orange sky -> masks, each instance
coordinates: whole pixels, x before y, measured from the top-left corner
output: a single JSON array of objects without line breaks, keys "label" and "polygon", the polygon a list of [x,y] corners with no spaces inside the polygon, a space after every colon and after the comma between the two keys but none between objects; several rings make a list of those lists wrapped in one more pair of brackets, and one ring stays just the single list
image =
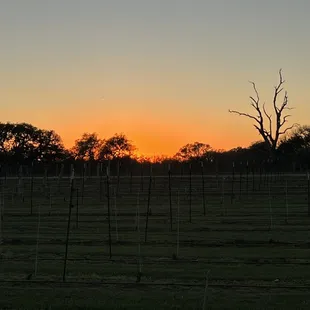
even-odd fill
[{"label": "orange sky", "polygon": [[162,154],[174,155],[182,145],[197,141],[210,144],[215,149],[227,149],[239,146],[246,146],[259,139],[251,121],[228,113],[228,108],[251,112],[249,96],[254,94],[248,80],[255,80],[263,102],[271,103],[273,87],[278,81],[277,71],[282,67],[290,102],[295,108],[291,121],[307,125],[310,111],[308,88],[310,77],[310,44],[308,39],[310,1],[286,2],[282,0],[266,1],[141,1],[55,1],[5,1],[0,12],[0,29],[3,45],[0,51],[2,61],[0,77],[0,100],[1,122],[28,122],[41,128],[52,129],[59,133],[68,148],[85,132],[97,132],[101,138],[107,138],[117,133],[125,133],[138,148],[140,152],[149,156]]},{"label": "orange sky", "polygon": [[[76,139],[80,137],[84,132],[96,132],[102,138],[108,138],[116,133],[125,133],[128,137],[138,148],[138,152],[148,156],[159,155],[174,155],[179,149],[183,145],[197,141],[207,143],[216,149],[222,148],[227,149],[239,146],[247,146],[251,141],[255,141],[259,138],[255,130],[251,128],[251,122],[239,118],[228,113],[228,111],[223,111],[223,116],[214,112],[210,116],[207,109],[202,110],[202,113],[192,111],[187,119],[186,111],[171,112],[165,110],[161,111],[150,111],[147,107],[137,110],[115,113],[112,108],[122,103],[112,101],[110,111],[107,107],[104,114],[100,114],[100,105],[104,103],[99,102],[97,108],[93,105],[94,111],[88,111],[89,104],[84,107],[79,115],[74,114],[70,118],[70,111],[65,111],[62,113],[57,112],[52,115],[49,122],[45,119],[40,120],[40,116],[33,120],[37,126],[44,126],[48,125],[53,128],[61,135],[66,146],[71,147]],[[248,130],[240,131],[240,121],[242,126]],[[150,105],[156,106],[156,102],[149,102]],[[218,123],[217,119],[223,119]],[[109,100],[106,98],[104,104]]]}]

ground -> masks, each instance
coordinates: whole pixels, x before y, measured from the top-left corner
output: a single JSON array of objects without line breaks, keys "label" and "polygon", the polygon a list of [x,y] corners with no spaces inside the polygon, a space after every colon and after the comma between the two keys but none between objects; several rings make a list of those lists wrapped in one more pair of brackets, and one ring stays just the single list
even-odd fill
[{"label": "ground", "polygon": [[[310,219],[308,215],[308,181],[304,175],[254,176],[235,177],[234,186],[230,177],[204,175],[204,188],[201,176],[171,176],[171,216],[168,176],[153,177],[149,188],[150,176],[144,176],[142,185],[140,177],[111,177],[109,186],[111,251],[109,245],[109,219],[106,178],[76,178],[73,182],[72,203],[65,278],[63,282],[70,197],[70,179],[66,178],[6,178],[1,185],[2,241],[0,248],[0,309],[203,309],[203,303],[206,309],[310,309],[309,229]],[[150,207],[147,226],[146,223],[148,202]],[[170,220],[172,216],[172,231]]]}]

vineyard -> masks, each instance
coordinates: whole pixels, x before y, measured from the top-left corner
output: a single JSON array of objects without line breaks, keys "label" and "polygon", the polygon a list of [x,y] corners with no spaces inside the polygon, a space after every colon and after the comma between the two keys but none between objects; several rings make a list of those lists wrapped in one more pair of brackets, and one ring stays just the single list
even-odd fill
[{"label": "vineyard", "polygon": [[0,309],[61,309],[66,308],[99,309],[310,309],[310,258],[309,180],[304,174],[251,176],[237,175],[176,175],[168,173],[162,176],[115,176],[105,175],[99,176],[45,177],[31,176],[2,178],[0,191],[1,213],[0,280]]}]

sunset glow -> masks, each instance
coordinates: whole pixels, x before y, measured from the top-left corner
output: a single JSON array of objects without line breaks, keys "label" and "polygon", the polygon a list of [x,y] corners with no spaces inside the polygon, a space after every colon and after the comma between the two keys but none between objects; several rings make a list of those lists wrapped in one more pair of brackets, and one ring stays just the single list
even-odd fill
[{"label": "sunset glow", "polygon": [[248,80],[255,81],[264,103],[271,104],[273,88],[278,78],[277,71],[282,68],[291,105],[296,108],[293,112],[292,122],[307,124],[310,110],[308,88],[310,73],[308,30],[310,26],[308,15],[310,8],[309,1],[195,1],[35,1],[2,1],[0,7],[0,29],[3,45],[0,54],[2,61],[0,93],[1,99],[1,122],[28,122],[41,128],[53,129],[60,135],[68,149],[85,132],[96,132],[102,138],[108,138],[116,133],[124,133],[138,149],[139,153],[147,156],[174,155],[183,145],[197,141],[210,144],[214,149],[228,149],[239,146],[246,146],[259,139],[251,121],[228,113],[229,107],[250,113],[249,96],[254,94]]}]

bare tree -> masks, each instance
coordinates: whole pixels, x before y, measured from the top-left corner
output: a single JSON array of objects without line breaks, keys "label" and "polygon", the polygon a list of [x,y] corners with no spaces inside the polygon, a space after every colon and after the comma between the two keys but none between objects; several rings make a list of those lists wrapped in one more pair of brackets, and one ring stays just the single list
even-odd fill
[{"label": "bare tree", "polygon": [[252,84],[255,94],[256,99],[250,95],[251,105],[256,111],[257,115],[254,115],[234,110],[229,110],[230,113],[233,113],[250,118],[250,119],[254,120],[254,126],[257,130],[263,139],[267,146],[270,152],[271,157],[274,158],[276,150],[278,146],[280,136],[283,135],[293,128],[299,124],[294,124],[288,127],[283,128],[285,123],[287,123],[287,119],[292,115],[288,114],[285,114],[285,110],[291,110],[292,108],[288,106],[288,96],[286,91],[285,91],[281,104],[278,104],[279,94],[282,92],[285,81],[282,76],[282,69],[279,70],[279,81],[278,85],[274,87],[274,92],[272,104],[272,108],[274,111],[274,119],[273,115],[268,113],[265,103],[261,105],[258,91],[254,82],[249,82]]}]

